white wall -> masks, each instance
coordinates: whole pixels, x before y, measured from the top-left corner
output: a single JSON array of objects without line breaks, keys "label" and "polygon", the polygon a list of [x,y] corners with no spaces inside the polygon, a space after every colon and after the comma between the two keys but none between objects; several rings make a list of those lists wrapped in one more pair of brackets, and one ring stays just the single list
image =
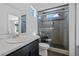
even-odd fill
[{"label": "white wall", "polygon": [[28,34],[32,34],[32,35],[36,33],[37,35],[38,29],[38,25],[37,18],[33,16],[30,16],[29,14],[29,10],[31,5],[29,3],[26,8],[26,33]]},{"label": "white wall", "polygon": [[76,22],[75,15],[76,15],[75,12],[75,5],[76,4],[73,3],[69,4],[69,55],[74,56],[75,56],[75,20]]},{"label": "white wall", "polygon": [[16,16],[20,17],[20,12],[17,10],[6,4],[0,4],[0,34],[8,34],[8,14],[16,15]]},{"label": "white wall", "polygon": [[79,46],[79,3],[77,3],[76,8],[76,16],[77,14],[76,18],[77,16],[76,21],[76,45]]},{"label": "white wall", "polygon": [[79,56],[79,3],[77,3],[76,6],[76,55]]},{"label": "white wall", "polygon": [[27,30],[26,28],[27,32],[25,33],[31,34],[35,34],[36,32],[36,35],[38,30],[37,26],[38,28],[37,19],[35,17],[29,16],[29,18],[27,20],[27,25],[26,23],[27,27]]}]

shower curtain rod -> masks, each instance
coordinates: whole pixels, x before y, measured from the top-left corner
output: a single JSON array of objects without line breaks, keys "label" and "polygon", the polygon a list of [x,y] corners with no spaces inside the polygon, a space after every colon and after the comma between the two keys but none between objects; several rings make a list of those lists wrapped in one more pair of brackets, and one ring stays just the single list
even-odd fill
[{"label": "shower curtain rod", "polygon": [[70,4],[66,4],[64,5],[63,5],[56,7],[45,9],[37,12],[39,13],[51,10],[57,8],[67,6]]},{"label": "shower curtain rod", "polygon": [[59,13],[68,12],[68,10],[60,11],[56,10],[52,12],[52,11],[47,12],[39,13],[39,15],[51,14]]}]

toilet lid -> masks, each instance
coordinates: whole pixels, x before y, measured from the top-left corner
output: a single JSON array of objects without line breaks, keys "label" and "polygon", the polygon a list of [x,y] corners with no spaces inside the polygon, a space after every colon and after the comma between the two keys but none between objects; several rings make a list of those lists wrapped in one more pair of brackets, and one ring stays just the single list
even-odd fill
[{"label": "toilet lid", "polygon": [[47,48],[49,48],[49,45],[46,43],[39,43],[39,46]]}]

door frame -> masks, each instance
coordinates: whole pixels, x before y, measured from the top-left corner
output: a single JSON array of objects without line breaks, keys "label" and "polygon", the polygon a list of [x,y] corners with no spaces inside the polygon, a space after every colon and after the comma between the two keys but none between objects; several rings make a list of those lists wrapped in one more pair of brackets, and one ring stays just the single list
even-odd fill
[{"label": "door frame", "polygon": [[76,51],[75,53],[76,49],[75,47],[76,45],[76,4],[74,3],[70,3],[69,6],[69,56],[75,56],[76,54],[75,55]]}]

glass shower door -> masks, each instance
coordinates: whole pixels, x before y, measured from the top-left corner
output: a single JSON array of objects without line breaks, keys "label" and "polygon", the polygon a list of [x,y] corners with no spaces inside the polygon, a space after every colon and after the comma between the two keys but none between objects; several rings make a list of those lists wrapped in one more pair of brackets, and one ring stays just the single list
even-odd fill
[{"label": "glass shower door", "polygon": [[[65,9],[61,9],[54,11],[49,12],[41,14],[40,15],[40,16],[38,20],[38,28],[40,36],[46,36],[48,37],[44,39],[51,39],[50,43],[49,41],[48,43],[49,43],[51,47],[56,47],[57,48],[64,49],[68,50],[68,44],[69,40],[68,33],[69,35],[68,30],[68,8],[63,8]],[[41,33],[41,34],[40,35],[40,33]],[[42,40],[42,39],[41,38],[41,40]]]}]

